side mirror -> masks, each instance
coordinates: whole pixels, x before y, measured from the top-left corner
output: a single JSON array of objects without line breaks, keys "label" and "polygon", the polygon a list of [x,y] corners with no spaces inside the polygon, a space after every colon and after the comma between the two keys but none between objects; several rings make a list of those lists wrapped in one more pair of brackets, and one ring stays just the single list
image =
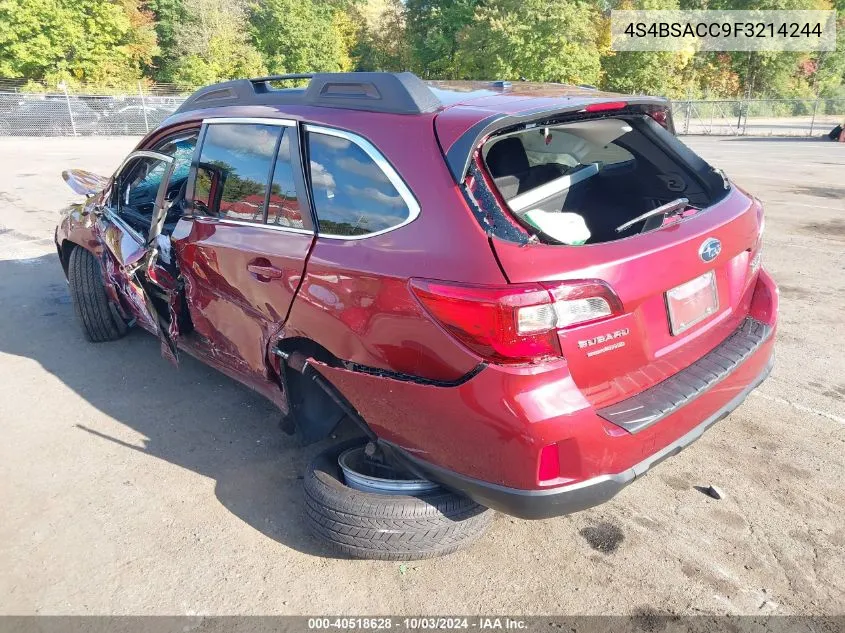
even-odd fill
[{"label": "side mirror", "polygon": [[86,217],[90,215],[97,217],[101,217],[105,212],[105,206],[100,203],[89,203],[84,206],[80,213],[81,217]]}]

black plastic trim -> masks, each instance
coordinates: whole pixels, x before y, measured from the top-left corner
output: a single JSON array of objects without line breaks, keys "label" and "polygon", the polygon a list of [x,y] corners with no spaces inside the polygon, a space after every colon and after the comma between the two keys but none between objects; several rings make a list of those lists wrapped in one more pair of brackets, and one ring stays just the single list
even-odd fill
[{"label": "black plastic trim", "polygon": [[295,80],[310,79],[315,75],[312,73],[293,73],[289,74],[277,74],[254,78],[248,80],[254,84],[272,82]]},{"label": "black plastic trim", "polygon": [[[197,90],[176,110],[177,114],[206,108],[235,105],[242,106],[269,105],[306,105],[409,115],[436,112],[443,104],[420,78],[409,72],[396,73],[382,72],[352,72],[348,73],[326,73],[271,76],[252,79],[241,79],[211,85]],[[269,82],[310,78],[307,88],[274,89]]]},{"label": "black plastic trim", "polygon": [[[464,375],[452,380],[446,380],[432,379],[410,374],[365,365],[339,359],[323,348],[319,348],[310,355],[314,360],[327,366],[384,378],[424,385],[449,388],[459,386],[469,381],[487,367],[487,363],[481,362]],[[292,353],[277,348],[273,350],[273,354],[279,356],[284,362],[288,362]]]},{"label": "black plastic trim", "polygon": [[471,162],[472,154],[477,144],[485,137],[497,129],[507,126],[513,117],[502,114],[495,114],[482,119],[467,130],[455,141],[445,154],[447,165],[454,180],[458,185],[462,182]]},{"label": "black plastic trim", "polygon": [[417,475],[437,482],[447,488],[465,495],[480,504],[513,516],[526,519],[542,519],[574,513],[607,502],[630,483],[664,460],[676,454],[697,440],[713,425],[727,416],[741,404],[752,391],[768,377],[773,365],[773,356],[757,378],[729,402],[679,439],[623,472],[599,476],[576,484],[544,490],[529,490],[510,488],[465,476],[429,463],[391,443],[379,439],[380,445],[395,459]]},{"label": "black plastic trim", "polygon": [[346,369],[357,372],[396,380],[424,385],[450,388],[459,386],[467,382],[481,372],[488,365],[482,362],[477,365],[470,371],[456,379],[452,380],[443,380],[431,379],[414,375],[361,365],[356,363],[348,362],[344,362],[340,365]]},{"label": "black plastic trim", "polygon": [[711,351],[689,366],[656,385],[620,402],[597,410],[597,415],[633,434],[648,428],[700,396],[729,375],[769,339],[773,331],[770,326],[748,317],[741,324],[728,338]]}]

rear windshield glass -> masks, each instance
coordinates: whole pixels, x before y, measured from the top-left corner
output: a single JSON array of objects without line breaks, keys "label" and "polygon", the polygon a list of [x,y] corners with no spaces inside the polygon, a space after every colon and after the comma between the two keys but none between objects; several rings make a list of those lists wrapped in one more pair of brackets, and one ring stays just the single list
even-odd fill
[{"label": "rear windshield glass", "polygon": [[[675,221],[706,208],[726,195],[724,181],[717,173],[650,118],[644,115],[579,121],[547,127],[538,126],[494,138],[483,147],[483,155],[489,172],[510,209],[523,223],[555,241],[570,244],[606,242],[661,227],[664,222]],[[649,211],[656,211],[649,218],[631,222]]]}]

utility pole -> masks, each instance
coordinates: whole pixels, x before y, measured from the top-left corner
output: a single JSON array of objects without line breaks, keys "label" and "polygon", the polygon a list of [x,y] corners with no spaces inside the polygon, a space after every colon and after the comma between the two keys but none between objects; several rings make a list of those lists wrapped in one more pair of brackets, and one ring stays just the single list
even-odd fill
[{"label": "utility pole", "polygon": [[63,90],[66,100],[67,107],[71,122],[73,134],[73,137],[77,135],[71,104],[68,93],[67,88],[67,83],[63,81],[58,84],[59,88]]},{"label": "utility pole", "polygon": [[149,127],[147,114],[143,91],[141,82],[139,79],[138,85],[142,108],[144,119],[146,132],[149,133]]}]

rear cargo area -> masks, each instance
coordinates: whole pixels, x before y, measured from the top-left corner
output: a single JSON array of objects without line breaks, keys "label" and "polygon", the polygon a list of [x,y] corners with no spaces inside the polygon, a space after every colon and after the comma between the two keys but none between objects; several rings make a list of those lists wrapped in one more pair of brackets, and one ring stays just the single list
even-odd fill
[{"label": "rear cargo area", "polygon": [[723,199],[729,189],[721,174],[697,157],[649,115],[626,113],[548,125],[538,124],[492,137],[482,148],[482,157],[498,191],[516,220],[544,241],[574,245],[608,242],[649,231],[698,213]]}]

